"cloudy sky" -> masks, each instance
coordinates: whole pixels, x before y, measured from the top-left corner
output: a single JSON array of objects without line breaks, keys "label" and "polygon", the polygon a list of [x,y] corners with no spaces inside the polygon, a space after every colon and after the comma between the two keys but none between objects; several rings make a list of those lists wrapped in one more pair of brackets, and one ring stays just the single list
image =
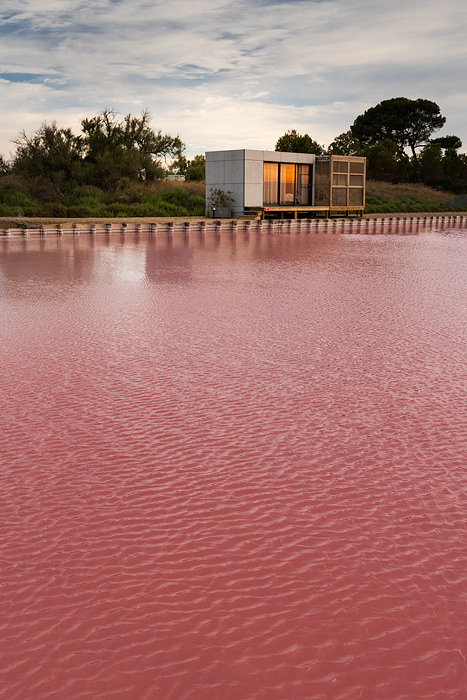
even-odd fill
[{"label": "cloudy sky", "polygon": [[274,149],[275,142],[286,130],[294,128],[327,146],[337,135],[347,130],[357,116],[382,100],[400,96],[437,101],[447,121],[442,133],[459,135],[467,152],[467,97],[465,71],[467,64],[467,3],[463,0],[233,0],[0,0],[0,153],[7,155],[15,148],[10,141],[22,129],[31,134],[44,120],[79,131],[80,120],[107,108],[121,115],[136,114],[147,108],[153,116],[153,127],[183,138],[190,156],[209,150],[232,148]]}]

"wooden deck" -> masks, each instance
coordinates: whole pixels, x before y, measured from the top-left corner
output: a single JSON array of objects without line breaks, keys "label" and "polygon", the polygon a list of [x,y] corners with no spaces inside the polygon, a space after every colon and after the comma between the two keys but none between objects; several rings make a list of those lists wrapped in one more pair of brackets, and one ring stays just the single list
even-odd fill
[{"label": "wooden deck", "polygon": [[295,218],[315,218],[319,217],[326,218],[330,218],[333,216],[347,217],[352,216],[362,216],[365,208],[361,206],[351,207],[310,206],[295,205],[293,206],[251,207],[245,207],[243,214],[238,218],[246,220],[259,220],[267,218]]}]

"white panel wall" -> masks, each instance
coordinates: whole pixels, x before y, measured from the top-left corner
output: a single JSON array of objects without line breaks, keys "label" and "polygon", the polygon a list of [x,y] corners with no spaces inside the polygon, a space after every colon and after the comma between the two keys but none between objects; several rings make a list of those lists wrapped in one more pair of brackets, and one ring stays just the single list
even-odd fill
[{"label": "white panel wall", "polygon": [[230,192],[230,196],[235,200],[231,207],[233,217],[237,217],[243,212],[244,206],[244,150],[234,150],[232,151],[219,151],[206,153],[206,197],[209,196],[211,189],[220,189],[227,193]]}]

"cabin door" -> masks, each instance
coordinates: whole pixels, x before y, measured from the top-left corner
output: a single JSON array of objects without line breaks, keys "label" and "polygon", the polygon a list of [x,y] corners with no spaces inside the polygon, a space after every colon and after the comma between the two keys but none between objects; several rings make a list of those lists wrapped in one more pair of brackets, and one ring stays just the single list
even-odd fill
[{"label": "cabin door", "polygon": [[311,166],[309,165],[297,165],[297,174],[296,197],[296,204],[306,206],[311,204],[311,172],[310,174]]}]

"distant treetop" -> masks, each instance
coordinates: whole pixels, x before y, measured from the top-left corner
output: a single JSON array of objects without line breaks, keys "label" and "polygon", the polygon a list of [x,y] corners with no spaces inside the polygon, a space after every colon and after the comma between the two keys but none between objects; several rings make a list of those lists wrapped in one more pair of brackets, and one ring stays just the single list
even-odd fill
[{"label": "distant treetop", "polygon": [[296,130],[293,129],[288,131],[282,136],[278,140],[275,146],[275,150],[285,152],[308,153],[318,155],[323,155],[325,152],[324,146],[322,146],[312,139],[308,134],[302,135],[298,134]]}]

